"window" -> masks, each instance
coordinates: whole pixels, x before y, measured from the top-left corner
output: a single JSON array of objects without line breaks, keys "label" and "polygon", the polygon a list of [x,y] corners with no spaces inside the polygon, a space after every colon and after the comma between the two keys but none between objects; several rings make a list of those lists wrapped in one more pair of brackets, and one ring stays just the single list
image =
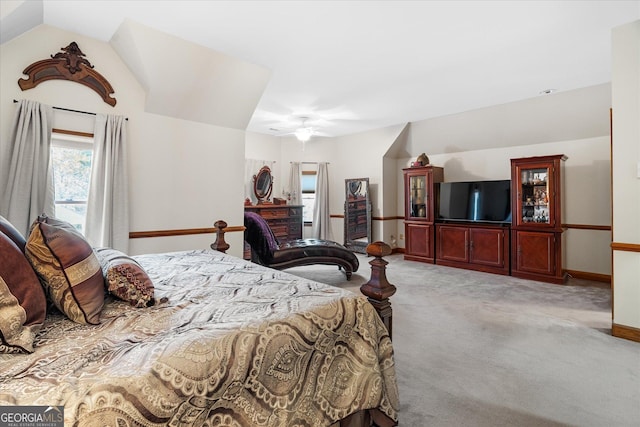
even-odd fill
[{"label": "window", "polygon": [[52,135],[51,157],[54,179],[55,203],[55,217],[68,222],[84,234],[91,171],[93,148],[93,135],[75,132],[66,132],[55,130]]},{"label": "window", "polygon": [[303,222],[309,224],[313,222],[313,215],[315,204],[315,198],[316,176],[317,176],[315,171],[302,171],[301,187],[303,210]]}]

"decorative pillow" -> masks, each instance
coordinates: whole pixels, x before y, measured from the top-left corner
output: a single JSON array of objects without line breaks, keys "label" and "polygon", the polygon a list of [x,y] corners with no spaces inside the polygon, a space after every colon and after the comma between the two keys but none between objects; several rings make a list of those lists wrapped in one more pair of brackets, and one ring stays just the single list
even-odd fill
[{"label": "decorative pillow", "polygon": [[33,341],[45,318],[47,304],[43,288],[24,254],[11,238],[0,231],[0,256],[2,260],[0,264],[0,353],[33,353]]},{"label": "decorative pillow", "polygon": [[104,303],[104,281],[100,264],[92,248],[80,233],[70,224],[66,222],[47,217],[42,215],[33,223],[27,243],[25,254],[43,283],[49,299],[70,319],[78,323],[89,324],[99,324],[101,311]]},{"label": "decorative pillow", "polygon": [[0,232],[2,232],[14,242],[20,249],[24,254],[26,243],[26,241],[24,237],[7,219],[0,215]]},{"label": "decorative pillow", "polygon": [[102,267],[102,271],[105,278],[105,283],[109,292],[121,300],[128,301],[133,307],[145,307],[154,305],[154,285],[145,271],[134,259],[117,250],[109,248],[96,248],[94,251]]}]

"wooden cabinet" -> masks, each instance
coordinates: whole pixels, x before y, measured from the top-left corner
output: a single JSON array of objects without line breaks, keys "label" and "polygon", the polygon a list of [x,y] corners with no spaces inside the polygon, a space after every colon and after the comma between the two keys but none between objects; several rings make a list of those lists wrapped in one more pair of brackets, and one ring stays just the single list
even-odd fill
[{"label": "wooden cabinet", "polygon": [[509,254],[509,226],[494,226],[459,224],[436,224],[436,264],[469,269],[493,273],[508,275],[510,271]]},{"label": "wooden cabinet", "polygon": [[405,218],[405,259],[433,263],[435,259],[434,228],[435,184],[443,181],[444,175],[443,168],[427,165],[428,166],[415,167],[403,169],[404,180]]},{"label": "wooden cabinet", "polygon": [[563,155],[556,155],[511,159],[512,190],[512,276],[556,283],[564,283],[568,277],[562,269],[562,180],[564,161],[568,158]]},{"label": "wooden cabinet", "polygon": [[[257,213],[265,219],[279,242],[281,243],[302,238],[303,222],[303,205],[285,205],[263,204],[259,204],[254,206],[244,206],[245,211]],[[250,259],[250,248],[247,256],[247,245],[245,244],[244,259]]]}]

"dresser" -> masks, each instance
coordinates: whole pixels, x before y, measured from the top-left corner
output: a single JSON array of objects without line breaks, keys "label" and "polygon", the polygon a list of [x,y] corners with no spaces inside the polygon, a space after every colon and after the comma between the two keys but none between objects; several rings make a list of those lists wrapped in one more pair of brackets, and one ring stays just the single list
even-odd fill
[{"label": "dresser", "polygon": [[[254,206],[244,206],[246,212],[253,212],[259,215],[265,219],[277,239],[281,243],[302,238],[303,222],[303,205],[286,205],[264,204],[259,204]],[[250,247],[247,253],[248,244],[245,244],[244,259],[250,259]]]}]

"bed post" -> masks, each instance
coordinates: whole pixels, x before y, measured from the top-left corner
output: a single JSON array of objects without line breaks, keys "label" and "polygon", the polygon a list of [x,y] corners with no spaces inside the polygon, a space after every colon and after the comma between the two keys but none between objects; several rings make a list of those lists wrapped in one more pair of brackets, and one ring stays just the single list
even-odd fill
[{"label": "bed post", "polygon": [[214,242],[210,245],[212,249],[225,253],[229,249],[230,245],[224,240],[225,228],[227,227],[227,223],[222,220],[217,220],[214,224],[216,231],[216,238]]},{"label": "bed post", "polygon": [[388,282],[386,275],[386,265],[389,263],[381,257],[392,254],[390,246],[383,242],[377,241],[368,245],[366,249],[367,254],[375,258],[368,263],[371,265],[371,279],[360,287],[361,292],[365,295],[376,310],[380,316],[389,333],[389,337],[392,338],[392,308],[389,299],[396,291],[396,287]]}]

